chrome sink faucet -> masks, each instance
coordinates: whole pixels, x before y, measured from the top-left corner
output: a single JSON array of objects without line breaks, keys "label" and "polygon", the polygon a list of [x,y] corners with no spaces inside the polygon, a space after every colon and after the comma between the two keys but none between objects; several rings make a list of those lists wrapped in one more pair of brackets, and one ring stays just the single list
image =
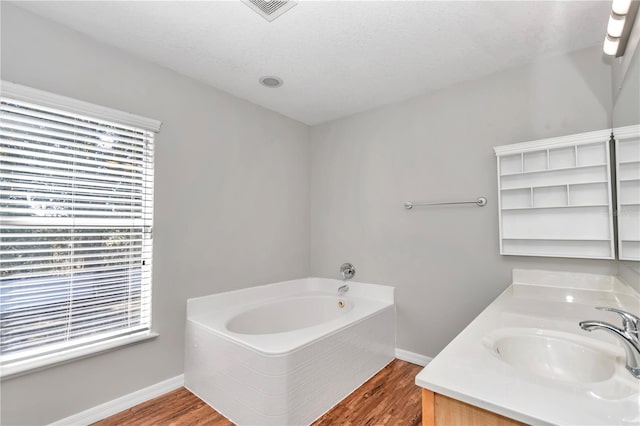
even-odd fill
[{"label": "chrome sink faucet", "polygon": [[590,332],[594,330],[603,330],[609,332],[615,336],[617,336],[623,345],[626,353],[626,368],[634,377],[640,379],[640,344],[638,331],[638,327],[640,323],[640,318],[628,312],[614,308],[602,307],[597,307],[596,309],[612,312],[618,314],[622,319],[622,329],[614,326],[606,322],[593,320],[580,322],[579,324],[582,329]]},{"label": "chrome sink faucet", "polygon": [[338,288],[338,293],[340,296],[344,294],[349,291],[349,287],[346,283],[346,281],[352,279],[355,274],[355,267],[350,263],[343,263],[340,268],[340,273],[342,277],[344,284]]}]

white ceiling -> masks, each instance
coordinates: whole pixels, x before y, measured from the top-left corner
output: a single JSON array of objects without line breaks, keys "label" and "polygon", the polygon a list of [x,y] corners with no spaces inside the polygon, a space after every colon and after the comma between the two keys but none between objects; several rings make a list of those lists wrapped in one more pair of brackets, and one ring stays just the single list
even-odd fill
[{"label": "white ceiling", "polygon": [[[310,125],[316,124],[435,90],[511,67],[528,63],[543,55],[556,55],[602,43],[606,28],[611,1],[526,1],[504,2],[469,1],[303,1],[273,22],[267,22],[239,0],[186,2],[176,1],[129,1],[19,2],[18,6],[124,50]],[[257,82],[262,75],[277,75],[285,80],[280,89],[265,88]]]}]

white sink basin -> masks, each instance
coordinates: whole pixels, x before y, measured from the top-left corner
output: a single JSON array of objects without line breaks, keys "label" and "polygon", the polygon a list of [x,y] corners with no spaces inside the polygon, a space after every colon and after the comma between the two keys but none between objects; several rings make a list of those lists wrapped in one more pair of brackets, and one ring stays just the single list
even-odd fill
[{"label": "white sink basin", "polygon": [[535,329],[499,329],[485,336],[484,344],[500,359],[518,370],[546,378],[565,382],[582,383],[589,383],[600,382],[611,378],[616,373],[616,350],[601,342],[569,333]]}]

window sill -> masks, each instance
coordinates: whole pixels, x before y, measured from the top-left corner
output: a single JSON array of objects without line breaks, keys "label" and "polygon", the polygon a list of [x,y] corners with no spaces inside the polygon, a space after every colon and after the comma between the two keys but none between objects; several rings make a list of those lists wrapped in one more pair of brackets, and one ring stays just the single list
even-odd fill
[{"label": "window sill", "polygon": [[136,343],[156,338],[160,334],[153,332],[147,331],[143,332],[83,346],[41,356],[31,359],[0,366],[0,380],[11,378],[41,370],[73,361],[92,356]]}]

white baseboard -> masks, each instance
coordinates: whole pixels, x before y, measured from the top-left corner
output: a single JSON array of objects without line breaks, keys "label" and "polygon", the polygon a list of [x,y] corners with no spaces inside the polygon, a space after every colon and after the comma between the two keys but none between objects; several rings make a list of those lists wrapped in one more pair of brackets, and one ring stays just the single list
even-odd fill
[{"label": "white baseboard", "polygon": [[[184,385],[184,375],[179,375],[137,391],[91,408],[73,415],[51,423],[50,426],[87,425],[93,423],[142,403],[176,389]],[[430,362],[432,358],[412,352],[396,348],[395,353],[395,358],[425,367]]]},{"label": "white baseboard", "polygon": [[426,366],[433,358],[427,356],[401,349],[397,348],[395,350],[395,357],[398,359],[422,366]]},{"label": "white baseboard", "polygon": [[184,375],[179,375],[110,401],[91,408],[81,412],[57,421],[51,424],[52,426],[75,425],[87,425],[93,423],[142,403],[176,389],[184,385]]}]

